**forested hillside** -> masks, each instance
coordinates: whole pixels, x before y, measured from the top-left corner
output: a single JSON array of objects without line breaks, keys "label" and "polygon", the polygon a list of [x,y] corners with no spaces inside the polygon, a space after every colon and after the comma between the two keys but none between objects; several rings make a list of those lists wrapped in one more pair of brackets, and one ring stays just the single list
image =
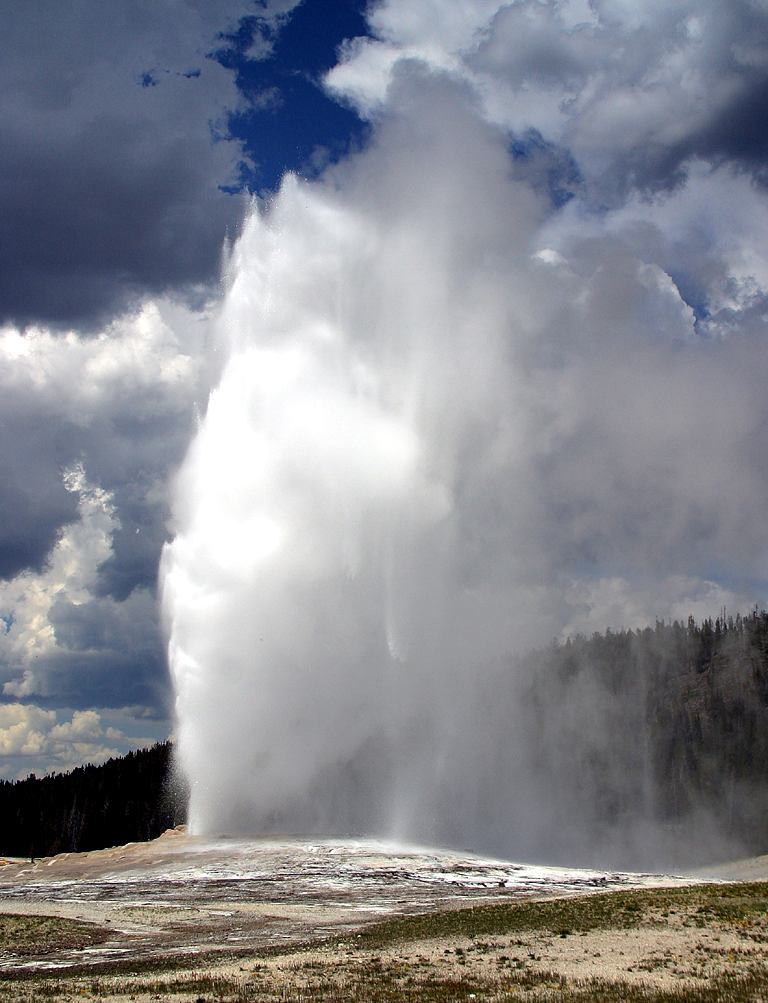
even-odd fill
[{"label": "forested hillside", "polygon": [[12,856],[45,856],[66,851],[82,851],[150,839],[185,820],[186,798],[178,783],[174,781],[171,766],[171,744],[167,742],[108,761],[100,766],[88,765],[79,767],[68,773],[0,783],[0,852]]},{"label": "forested hillside", "polygon": [[696,861],[742,852],[768,852],[768,613],[754,610],[752,614],[684,624],[659,622],[651,629],[578,637],[526,656],[518,665],[518,726],[525,732],[526,770],[534,785],[549,789],[553,795],[537,836],[545,846],[551,832],[578,831],[583,846],[631,848],[631,860]]}]

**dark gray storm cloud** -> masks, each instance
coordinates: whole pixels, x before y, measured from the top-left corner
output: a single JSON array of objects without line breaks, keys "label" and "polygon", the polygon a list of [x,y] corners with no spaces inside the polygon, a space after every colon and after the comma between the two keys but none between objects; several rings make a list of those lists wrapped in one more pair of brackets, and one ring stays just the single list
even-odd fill
[{"label": "dark gray storm cloud", "polygon": [[94,706],[112,708],[140,705],[158,717],[168,717],[171,699],[164,666],[165,657],[157,620],[155,599],[150,592],[134,593],[132,600],[116,603],[97,598],[77,605],[65,599],[58,600],[51,609],[50,620],[56,634],[58,647],[37,670],[42,685],[36,697],[41,706],[65,706],[82,709]]},{"label": "dark gray storm cloud", "polygon": [[239,102],[233,75],[209,56],[221,32],[229,30],[254,6],[246,0],[219,0],[210,4],[187,0],[174,4],[75,1],[62,5],[51,0],[25,4],[3,0],[0,72],[0,320],[91,328],[147,295],[173,290],[189,297],[215,281],[224,233],[237,227],[241,207],[220,188],[236,182],[241,149],[227,138],[226,115]]},{"label": "dark gray storm cloud", "polygon": [[0,578],[11,578],[24,569],[41,570],[62,526],[78,517],[73,497],[65,490],[61,480],[58,452],[48,438],[48,423],[43,418],[40,423],[23,421],[15,414],[2,422],[2,451],[3,477],[0,483],[0,511],[4,515],[0,522]]}]

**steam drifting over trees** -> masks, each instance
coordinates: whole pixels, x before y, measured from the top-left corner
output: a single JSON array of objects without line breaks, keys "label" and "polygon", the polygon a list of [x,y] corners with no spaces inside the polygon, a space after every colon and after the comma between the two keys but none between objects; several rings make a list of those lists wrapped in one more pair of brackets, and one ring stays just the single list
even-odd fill
[{"label": "steam drifting over trees", "polygon": [[[456,730],[457,751],[482,747],[485,769],[481,784],[508,775],[513,796],[502,833],[478,809],[475,814],[476,840],[488,851],[502,847],[515,856],[627,867],[681,866],[768,850],[768,612],[755,610],[745,616],[656,623],[653,628],[580,635],[497,666],[478,683],[474,709],[468,707],[466,720],[485,720],[485,731]],[[97,766],[81,767],[67,774],[0,784],[0,852],[16,855],[41,855],[98,848],[151,838],[185,820],[187,792],[172,773],[170,742]],[[370,746],[341,766],[343,784],[365,799],[366,760],[378,752]],[[468,786],[463,792],[467,811],[473,792]],[[339,778],[320,780],[332,786]]]}]

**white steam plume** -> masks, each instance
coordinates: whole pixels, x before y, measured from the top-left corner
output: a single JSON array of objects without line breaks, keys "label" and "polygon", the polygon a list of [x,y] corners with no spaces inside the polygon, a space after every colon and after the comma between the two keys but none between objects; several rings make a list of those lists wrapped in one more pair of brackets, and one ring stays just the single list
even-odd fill
[{"label": "white steam plume", "polygon": [[[481,89],[455,67],[465,49],[451,37],[449,55],[429,67],[429,49],[411,39],[377,91],[377,129],[368,148],[309,184],[288,176],[272,204],[255,206],[233,253],[220,321],[221,375],[177,483],[176,537],[163,556],[163,596],[177,706],[179,755],[192,784],[191,823],[195,831],[274,830],[378,832],[511,853],[529,850],[551,793],[527,782],[509,657],[568,628],[636,626],[707,594],[738,603],[764,566],[766,547],[757,529],[768,495],[768,475],[754,463],[766,425],[766,340],[699,338],[693,313],[663,263],[672,243],[660,228],[642,232],[620,218],[600,229],[595,217],[581,237],[577,212],[557,214],[545,188],[551,161],[511,157],[508,125],[489,113],[490,62],[484,62]],[[376,51],[365,45],[342,67],[353,93]],[[584,703],[584,730],[597,729]]]}]

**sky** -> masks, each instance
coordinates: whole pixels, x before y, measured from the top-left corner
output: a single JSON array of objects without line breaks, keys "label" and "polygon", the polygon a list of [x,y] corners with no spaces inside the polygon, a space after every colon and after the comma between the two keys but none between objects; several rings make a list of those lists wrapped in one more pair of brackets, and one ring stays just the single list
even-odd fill
[{"label": "sky", "polygon": [[[483,353],[463,358],[465,407],[479,409],[490,386],[504,437],[478,426],[499,448],[486,461],[514,471],[506,502],[496,489],[475,499],[487,525],[513,526],[505,538],[489,536],[485,547],[508,546],[518,589],[494,594],[529,610],[531,644],[557,636],[764,605],[766,585],[768,298],[768,4],[763,0],[513,0],[355,2],[351,0],[125,0],[18,3],[3,0],[0,81],[0,449],[0,777],[66,769],[166,737],[173,727],[173,701],[158,610],[157,579],[161,550],[179,526],[176,477],[222,371],[221,304],[228,302],[227,270],[249,253],[231,254],[254,196],[266,212],[287,170],[315,191],[336,194],[359,222],[386,236],[385,251],[456,290],[433,309],[472,307],[477,327],[499,333],[497,372],[473,379]],[[309,267],[322,269],[322,241],[308,232]],[[363,258],[372,238],[366,229],[343,262]],[[416,295],[403,329],[422,315]],[[287,218],[288,241],[302,231]]]}]

